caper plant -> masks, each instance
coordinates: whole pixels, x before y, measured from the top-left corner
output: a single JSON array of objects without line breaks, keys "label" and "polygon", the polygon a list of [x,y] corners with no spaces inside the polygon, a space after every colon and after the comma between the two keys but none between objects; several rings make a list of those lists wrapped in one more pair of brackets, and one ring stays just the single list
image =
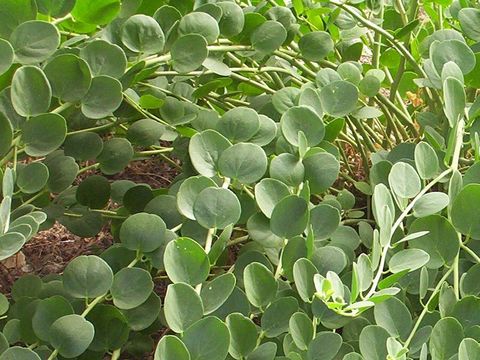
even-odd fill
[{"label": "caper plant", "polygon": [[[480,99],[480,7],[470,0],[349,0],[235,0],[0,0],[0,261],[14,255],[41,230],[47,230],[58,221],[74,235],[91,238],[107,227],[115,243],[103,252],[75,257],[60,274],[23,276],[14,283],[10,294],[0,295],[0,360],[106,359],[205,360],[408,360],[471,360],[480,357]],[[179,172],[168,188],[157,188],[121,176],[131,163],[157,157]],[[158,283],[166,284],[166,292],[158,291]]]}]

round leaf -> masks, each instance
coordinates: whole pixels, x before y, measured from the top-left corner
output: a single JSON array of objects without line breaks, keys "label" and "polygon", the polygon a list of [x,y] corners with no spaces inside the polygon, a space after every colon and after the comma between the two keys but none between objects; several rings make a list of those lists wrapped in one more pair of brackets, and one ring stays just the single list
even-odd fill
[{"label": "round leaf", "polygon": [[163,220],[159,216],[145,213],[140,213],[129,216],[122,225],[120,229],[119,238],[125,248],[142,252],[151,252],[162,246],[166,239],[166,226]]},{"label": "round leaf", "polygon": [[238,143],[224,150],[220,156],[218,164],[220,173],[224,176],[234,179],[243,184],[249,184],[257,181],[264,175],[267,169],[267,158],[264,150],[260,146],[249,143]]},{"label": "round leaf", "polygon": [[356,106],[358,98],[358,89],[351,82],[341,80],[332,82],[322,88],[320,92],[320,99],[324,112],[333,117],[342,117],[352,112]]},{"label": "round leaf", "polygon": [[271,217],[271,229],[276,235],[285,238],[290,238],[294,236],[302,234],[306,228],[309,218],[308,203],[301,197],[294,195],[289,195],[278,202],[274,208]]},{"label": "round leaf", "polygon": [[37,67],[33,66],[21,66],[15,73],[12,80],[11,93],[11,98],[12,104],[15,110],[19,115],[27,117],[47,112],[51,102],[52,91],[49,83],[43,71]]},{"label": "round leaf", "polygon": [[227,189],[210,187],[201,191],[198,195],[193,207],[193,212],[195,217],[199,224],[206,228],[215,228],[222,229],[229,225],[234,224],[239,220],[241,213],[240,203],[236,195],[231,191]]},{"label": "round leaf", "polygon": [[27,65],[40,63],[49,58],[56,50],[60,43],[60,35],[56,27],[50,23],[43,21],[34,20],[25,22],[16,27],[10,37],[10,42],[15,52],[15,58],[17,62]]},{"label": "round leaf", "polygon": [[128,310],[139,306],[147,300],[151,294],[154,286],[150,273],[143,269],[137,268],[124,268],[115,274],[111,288],[111,293],[114,305],[118,308]]},{"label": "round leaf", "polygon": [[298,45],[303,56],[306,60],[316,61],[324,59],[329,53],[333,51],[334,44],[330,36],[327,32],[321,31],[316,31],[308,33],[301,37]]},{"label": "round leaf", "polygon": [[68,294],[76,298],[85,298],[87,299],[97,297],[105,294],[111,289],[113,278],[113,273],[110,267],[105,261],[98,257],[93,255],[88,256],[82,255],[71,261],[64,270],[62,279],[64,288]]},{"label": "round leaf", "polygon": [[201,283],[207,279],[210,271],[210,265],[208,256],[203,248],[195,241],[188,238],[182,237],[168,243],[165,250],[164,259],[164,263],[167,274],[173,283],[183,282],[194,286]]},{"label": "round leaf", "polygon": [[49,332],[50,342],[53,347],[58,350],[59,354],[66,358],[73,358],[79,356],[88,348],[94,337],[94,326],[80,315],[72,314],[61,317],[52,324]]},{"label": "round leaf", "polygon": [[45,67],[45,73],[52,87],[53,95],[62,101],[69,102],[75,102],[81,100],[88,92],[92,82],[90,70],[88,64],[83,60],[72,54],[62,54],[49,61]]},{"label": "round leaf", "polygon": [[87,117],[93,119],[100,119],[106,117],[116,110],[117,110],[121,103],[123,98],[121,82],[109,76],[102,75],[93,78],[89,89],[82,101],[81,109],[83,114]]},{"label": "round leaf", "polygon": [[193,324],[202,318],[204,311],[201,299],[197,292],[189,285],[182,283],[168,285],[164,305],[164,311],[167,324],[172,330],[178,333],[182,333]]},{"label": "round leaf", "polygon": [[187,34],[189,35],[182,36],[175,41],[171,49],[171,55],[173,62],[173,66],[176,71],[183,73],[187,73],[195,70],[200,67],[208,55],[207,40],[202,36],[198,34]]},{"label": "round leaf", "polygon": [[325,134],[325,127],[321,118],[310,107],[304,106],[296,106],[288,109],[283,115],[281,119],[281,124],[282,134],[289,143],[295,146],[299,146],[299,132],[303,132],[306,137],[309,148],[310,147],[317,145],[323,138]]},{"label": "round leaf", "polygon": [[123,25],[121,33],[121,39],[123,44],[131,51],[147,55],[155,54],[161,52],[165,43],[165,38],[162,29],[156,20],[148,15],[138,14],[130,17]]},{"label": "round leaf", "polygon": [[230,336],[228,328],[222,321],[215,317],[207,317],[198,321],[186,330],[182,339],[186,346],[190,354],[192,359],[201,360],[222,360],[226,358],[228,352],[230,340]]},{"label": "round leaf", "polygon": [[60,114],[48,113],[33,117],[26,122],[22,129],[22,139],[26,146],[25,152],[31,156],[44,156],[54,151],[64,142],[67,131],[67,127],[65,119]]}]

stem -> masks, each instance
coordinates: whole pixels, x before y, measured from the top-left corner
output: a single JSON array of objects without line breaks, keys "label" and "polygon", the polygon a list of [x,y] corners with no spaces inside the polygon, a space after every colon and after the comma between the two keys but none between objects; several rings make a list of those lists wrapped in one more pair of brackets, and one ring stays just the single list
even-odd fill
[{"label": "stem", "polygon": [[421,322],[427,313],[428,311],[428,307],[439,291],[444,282],[445,282],[450,275],[453,270],[452,266],[444,275],[439,282],[433,291],[429,299],[426,304],[425,304],[423,309],[409,335],[407,339],[404,344],[404,347],[408,347],[414,336]]},{"label": "stem", "polygon": [[347,5],[342,3],[335,0],[328,0],[331,4],[335,5],[344,10],[355,18],[366,27],[380,34],[392,44],[410,63],[415,71],[421,76],[427,78],[427,75],[419,65],[411,53],[406,49],[404,45],[398,42],[393,35],[374,23],[364,18],[355,11],[354,11]]},{"label": "stem", "polygon": [[[458,124],[455,143],[455,147],[451,166],[425,186],[408,205],[399,217],[392,227],[391,234],[394,234],[396,230],[402,223],[405,218],[413,208],[416,202],[436,184],[453,171],[457,169],[461,150],[463,143],[463,136],[465,123],[463,117]],[[389,242],[384,246],[377,273],[374,279],[371,287],[364,300],[368,300],[375,292],[383,272],[388,252],[391,246],[392,237],[390,236]]]},{"label": "stem", "polygon": [[479,263],[480,263],[480,258],[476,253],[463,243],[462,244],[461,242],[460,247],[472,257]]},{"label": "stem", "polygon": [[59,114],[65,110],[73,106],[73,103],[71,103],[67,102],[52,110],[51,113]]}]

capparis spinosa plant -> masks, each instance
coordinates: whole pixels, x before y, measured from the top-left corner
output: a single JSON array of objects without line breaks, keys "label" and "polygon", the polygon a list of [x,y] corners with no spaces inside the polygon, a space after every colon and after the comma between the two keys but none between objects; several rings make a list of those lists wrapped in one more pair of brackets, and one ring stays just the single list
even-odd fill
[{"label": "capparis spinosa plant", "polygon": [[[0,167],[2,183],[0,213],[0,260],[13,256],[39,232],[59,222],[75,235],[92,238],[107,226],[115,238],[115,244],[103,252],[74,258],[60,275],[27,275],[15,281],[11,293],[0,296],[0,359],[145,359],[154,356],[155,360],[386,360],[472,360],[480,357],[480,99],[480,5],[470,0],[349,0],[235,0],[0,0]],[[169,188],[159,188],[125,179],[113,180],[132,162],[159,157],[180,171]],[[166,295],[154,291],[158,281],[167,282]]]}]

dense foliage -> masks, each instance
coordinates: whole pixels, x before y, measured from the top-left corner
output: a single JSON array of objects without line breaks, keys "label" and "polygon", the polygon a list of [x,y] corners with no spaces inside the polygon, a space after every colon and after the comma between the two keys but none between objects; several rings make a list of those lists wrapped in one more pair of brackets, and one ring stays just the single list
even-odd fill
[{"label": "dense foliage", "polygon": [[[107,224],[117,243],[102,253],[74,258],[60,275],[22,277],[14,283],[10,296],[0,296],[0,359],[94,359],[144,358],[155,351],[155,360],[274,360],[335,360],[478,359],[480,355],[480,117],[480,9],[477,2],[465,0],[386,1],[240,0],[0,0],[0,173],[2,180],[0,215],[0,260],[16,254],[37,232],[60,222],[76,235],[92,238]],[[130,163],[156,156],[181,169],[170,188],[152,188],[147,184],[115,179]],[[165,297],[153,290],[158,281],[169,281]]]}]

